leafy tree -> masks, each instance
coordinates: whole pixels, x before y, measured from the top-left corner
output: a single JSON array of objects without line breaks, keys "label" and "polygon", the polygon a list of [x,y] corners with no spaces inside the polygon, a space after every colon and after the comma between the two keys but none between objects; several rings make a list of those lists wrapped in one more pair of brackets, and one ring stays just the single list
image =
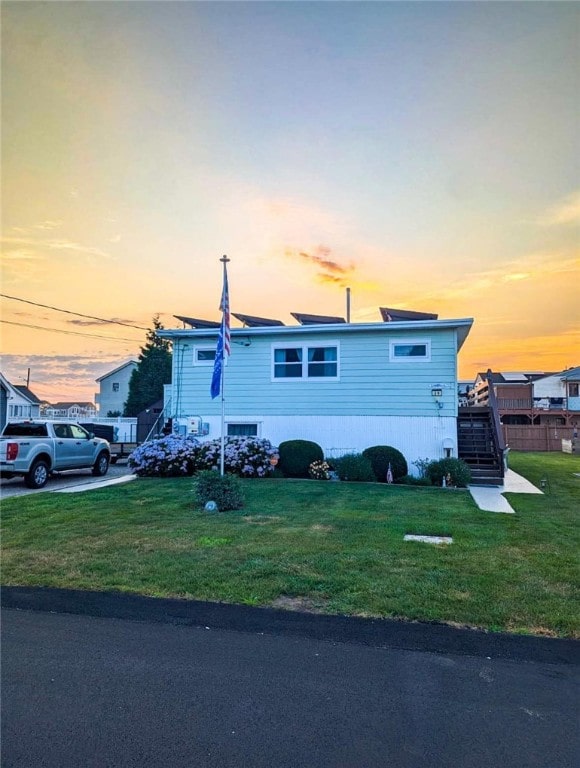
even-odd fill
[{"label": "leafy tree", "polygon": [[109,410],[106,414],[108,418],[123,416],[120,410]]},{"label": "leafy tree", "polygon": [[172,362],[171,346],[169,341],[161,339],[157,336],[157,331],[164,329],[157,314],[153,319],[153,328],[148,330],[145,345],[141,348],[137,368],[133,370],[129,383],[129,391],[128,398],[124,406],[124,416],[135,416],[155,402],[163,398],[163,385],[171,382]]}]

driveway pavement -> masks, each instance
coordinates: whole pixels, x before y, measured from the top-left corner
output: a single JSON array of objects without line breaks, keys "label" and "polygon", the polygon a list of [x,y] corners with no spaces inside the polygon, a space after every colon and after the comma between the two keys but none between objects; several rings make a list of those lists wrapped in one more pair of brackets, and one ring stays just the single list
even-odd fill
[{"label": "driveway pavement", "polygon": [[52,492],[61,490],[75,486],[87,484],[88,486],[108,480],[119,478],[131,474],[127,462],[111,465],[105,477],[93,477],[90,469],[72,470],[56,474],[50,477],[45,487],[38,490],[33,490],[26,487],[22,478],[14,478],[10,480],[0,479],[0,495],[1,499],[35,493]]}]

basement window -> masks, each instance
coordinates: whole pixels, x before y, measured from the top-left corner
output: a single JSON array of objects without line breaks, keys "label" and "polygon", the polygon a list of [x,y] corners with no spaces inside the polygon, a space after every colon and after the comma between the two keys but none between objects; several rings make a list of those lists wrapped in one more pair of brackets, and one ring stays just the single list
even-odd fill
[{"label": "basement window", "polygon": [[244,437],[256,437],[258,434],[258,423],[227,423],[227,436]]}]

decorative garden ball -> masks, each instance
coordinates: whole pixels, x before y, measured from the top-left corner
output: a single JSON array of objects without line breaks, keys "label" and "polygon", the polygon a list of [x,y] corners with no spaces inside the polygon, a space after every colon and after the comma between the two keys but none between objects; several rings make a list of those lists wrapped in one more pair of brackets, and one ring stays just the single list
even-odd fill
[{"label": "decorative garden ball", "polygon": [[205,505],[204,509],[208,512],[216,512],[218,508],[216,502],[214,501],[208,501]]}]

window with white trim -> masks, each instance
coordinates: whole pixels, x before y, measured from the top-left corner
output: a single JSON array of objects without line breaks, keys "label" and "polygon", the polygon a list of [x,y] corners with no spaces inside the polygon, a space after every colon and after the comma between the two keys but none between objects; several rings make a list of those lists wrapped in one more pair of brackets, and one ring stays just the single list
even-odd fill
[{"label": "window with white trim", "polygon": [[304,379],[336,380],[339,376],[338,361],[339,363],[338,344],[313,346],[296,345],[273,346],[273,367],[272,376],[273,380]]},{"label": "window with white trim", "polygon": [[258,423],[227,423],[227,436],[244,437],[258,437]]},{"label": "window with white trim", "polygon": [[194,347],[193,364],[196,366],[213,366],[215,361],[216,347]]},{"label": "window with white trim", "polygon": [[390,362],[429,362],[431,359],[431,341],[423,339],[419,340],[415,339],[402,339],[390,341],[389,347],[389,358]]}]

